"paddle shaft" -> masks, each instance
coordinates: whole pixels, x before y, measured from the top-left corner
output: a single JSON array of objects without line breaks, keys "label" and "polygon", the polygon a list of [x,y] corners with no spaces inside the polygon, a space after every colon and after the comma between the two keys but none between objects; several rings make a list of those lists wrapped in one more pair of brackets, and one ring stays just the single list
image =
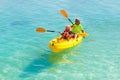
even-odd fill
[{"label": "paddle shaft", "polygon": [[68,18],[67,18],[72,24],[73,25],[74,25],[72,21]]},{"label": "paddle shaft", "polygon": [[48,32],[56,32],[61,33],[58,31],[46,30]]},{"label": "paddle shaft", "polygon": [[54,32],[56,31],[47,30],[47,32]]}]

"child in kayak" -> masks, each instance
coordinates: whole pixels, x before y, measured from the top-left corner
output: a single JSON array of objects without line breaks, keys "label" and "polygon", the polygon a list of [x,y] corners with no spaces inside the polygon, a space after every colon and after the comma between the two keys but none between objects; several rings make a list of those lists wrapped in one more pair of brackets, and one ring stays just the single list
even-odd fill
[{"label": "child in kayak", "polygon": [[77,38],[79,33],[84,33],[84,30],[81,24],[80,25],[80,20],[81,19],[77,18],[75,19],[75,23],[71,26],[72,30],[72,34],[75,39]]},{"label": "child in kayak", "polygon": [[67,25],[63,33],[59,33],[62,35],[58,40],[58,43],[63,37],[63,39],[67,39],[69,41],[71,37],[72,31],[71,30],[71,26],[69,25]]}]

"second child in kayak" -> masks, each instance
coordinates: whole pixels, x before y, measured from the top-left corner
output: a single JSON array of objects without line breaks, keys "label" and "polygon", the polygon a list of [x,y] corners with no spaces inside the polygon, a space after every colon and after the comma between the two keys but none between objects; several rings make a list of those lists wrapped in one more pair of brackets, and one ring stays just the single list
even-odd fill
[{"label": "second child in kayak", "polygon": [[77,38],[79,33],[84,33],[84,31],[83,27],[80,23],[80,19],[78,18],[77,19],[76,17],[75,22],[72,26],[71,25],[73,37],[76,39]]},{"label": "second child in kayak", "polygon": [[62,38],[64,39],[67,39],[69,41],[71,37],[72,31],[71,30],[71,26],[69,25],[68,24],[65,28],[64,32],[59,34],[63,35],[58,39],[58,41],[59,43]]}]

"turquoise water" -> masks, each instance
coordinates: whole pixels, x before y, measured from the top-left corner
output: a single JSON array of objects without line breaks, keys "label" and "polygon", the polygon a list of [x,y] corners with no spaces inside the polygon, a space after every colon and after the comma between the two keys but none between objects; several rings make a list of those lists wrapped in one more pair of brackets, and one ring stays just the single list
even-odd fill
[{"label": "turquoise water", "polygon": [[[118,0],[61,0],[58,1],[54,0],[0,0],[0,80],[120,80],[120,40],[120,35],[119,37],[120,31],[120,1]],[[69,24],[71,23],[61,15],[59,11],[61,9],[67,10],[69,17],[72,21],[77,17],[81,18],[81,23],[84,27],[87,33],[89,33],[89,37],[85,38],[81,44],[73,48],[64,51],[59,53],[53,53],[48,47],[49,41],[59,35],[58,33],[36,33],[35,31],[37,27],[42,27],[49,30],[63,31],[65,25]]]}]

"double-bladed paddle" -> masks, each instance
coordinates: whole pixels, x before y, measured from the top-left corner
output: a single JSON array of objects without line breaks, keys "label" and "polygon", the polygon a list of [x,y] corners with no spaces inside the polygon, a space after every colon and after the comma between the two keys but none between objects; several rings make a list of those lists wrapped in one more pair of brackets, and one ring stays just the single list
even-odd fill
[{"label": "double-bladed paddle", "polygon": [[56,32],[61,33],[59,31],[47,30],[43,28],[40,27],[36,29],[36,32],[42,32],[40,33],[49,32]]},{"label": "double-bladed paddle", "polygon": [[[37,28],[36,31],[37,32],[43,33],[46,32],[57,32],[61,34],[61,32],[57,31],[47,30],[43,28],[39,27],[41,28]],[[82,33],[79,35],[84,36],[88,36],[88,34],[86,33]]]},{"label": "double-bladed paddle", "polygon": [[64,10],[60,10],[61,14],[73,24],[73,23],[68,17],[68,13]]}]

